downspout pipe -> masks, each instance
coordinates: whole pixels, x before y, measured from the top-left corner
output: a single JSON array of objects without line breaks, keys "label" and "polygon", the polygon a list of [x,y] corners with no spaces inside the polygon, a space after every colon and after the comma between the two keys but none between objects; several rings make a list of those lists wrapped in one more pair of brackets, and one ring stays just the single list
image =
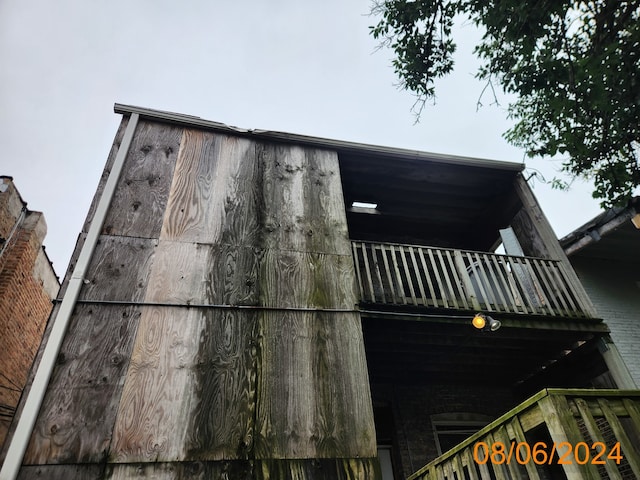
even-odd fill
[{"label": "downspout pipe", "polygon": [[18,474],[52,373],[73,311],[82,286],[85,275],[96,245],[109,207],[115,191],[140,115],[132,112],[128,122],[123,139],[106,182],[75,267],[72,274],[64,297],[57,315],[53,321],[50,335],[44,348],[40,363],[13,436],[6,455],[5,461],[0,472],[0,480],[15,480]]}]

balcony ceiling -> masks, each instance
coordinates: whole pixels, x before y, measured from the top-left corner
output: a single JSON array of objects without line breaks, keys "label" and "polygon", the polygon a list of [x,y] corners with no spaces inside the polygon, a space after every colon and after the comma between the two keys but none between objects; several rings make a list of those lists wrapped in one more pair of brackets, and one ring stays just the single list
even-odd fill
[{"label": "balcony ceiling", "polygon": [[[425,156],[418,158],[390,158],[386,156],[365,156],[361,154],[341,154],[340,159],[341,175],[351,238],[362,240],[372,240],[419,244],[487,251],[494,249],[499,239],[498,229],[507,227],[520,206],[513,188],[514,180],[520,169],[518,164],[481,161],[444,161],[440,159],[431,160]],[[374,213],[349,210],[353,201],[371,202],[379,205]]]},{"label": "balcony ceiling", "polygon": [[[593,332],[503,327],[495,332],[480,332],[463,320],[458,324],[379,318],[370,318],[363,316],[362,324],[371,383],[423,385],[443,383],[483,384],[516,388],[524,382],[541,375],[544,370],[555,371],[544,379],[548,387],[554,384],[579,387],[595,376],[593,371],[603,368],[591,342],[577,348],[578,343],[588,342],[596,336]],[[552,365],[565,367],[552,369]]]}]

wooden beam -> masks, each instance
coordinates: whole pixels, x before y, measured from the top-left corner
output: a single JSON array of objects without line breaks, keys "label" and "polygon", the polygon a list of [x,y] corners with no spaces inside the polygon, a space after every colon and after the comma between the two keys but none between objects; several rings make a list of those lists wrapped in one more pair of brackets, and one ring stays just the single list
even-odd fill
[{"label": "wooden beam", "polygon": [[567,257],[559,243],[556,235],[546,217],[542,211],[532,191],[522,176],[518,175],[515,181],[515,188],[523,206],[521,210],[512,223],[512,227],[524,249],[525,253],[530,256],[559,260],[564,267],[565,273],[578,297],[582,307],[591,317],[597,318],[597,312],[574,271]]}]

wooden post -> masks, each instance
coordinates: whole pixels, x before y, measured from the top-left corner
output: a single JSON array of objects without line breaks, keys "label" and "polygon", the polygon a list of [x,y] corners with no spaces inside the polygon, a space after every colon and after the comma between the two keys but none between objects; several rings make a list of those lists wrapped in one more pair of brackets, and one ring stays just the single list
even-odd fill
[{"label": "wooden post", "polygon": [[520,173],[515,179],[515,190],[522,203],[522,208],[512,222],[511,226],[526,255],[531,256],[559,260],[563,266],[572,288],[575,292],[583,309],[590,317],[597,318],[596,310],[584,289],[559,243],[556,235],[539,205],[529,186]]},{"label": "wooden post", "polygon": [[606,334],[606,336],[601,337],[598,347],[610,373],[619,389],[637,389],[638,387],[635,383],[620,353],[610,336]]}]

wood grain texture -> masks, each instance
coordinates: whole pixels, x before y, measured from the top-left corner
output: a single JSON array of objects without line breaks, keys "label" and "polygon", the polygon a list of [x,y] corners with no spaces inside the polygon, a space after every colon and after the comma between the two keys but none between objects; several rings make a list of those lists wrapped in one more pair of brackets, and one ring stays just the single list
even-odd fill
[{"label": "wood grain texture", "polygon": [[105,480],[105,475],[106,465],[100,464],[65,465],[49,465],[27,466],[22,466],[17,478],[19,480]]},{"label": "wood grain texture", "polygon": [[273,458],[299,458],[364,457],[376,455],[376,447],[372,408],[359,315],[351,314],[288,312],[262,312],[260,318],[258,380],[257,393],[258,397],[255,440],[255,456],[260,459]]},{"label": "wood grain texture", "polygon": [[260,305],[272,307],[296,307],[354,309],[358,301],[355,279],[354,263],[351,255],[347,256],[295,251],[269,249],[264,251],[260,261],[259,279]]},{"label": "wood grain texture", "polygon": [[85,276],[85,280],[79,295],[79,300],[141,301],[145,298],[150,270],[157,244],[157,240],[132,237],[102,235],[99,239]]},{"label": "wood grain texture", "polygon": [[178,153],[182,134],[182,128],[141,120],[137,128],[128,152],[119,181],[103,226],[103,233],[148,238],[158,238]]},{"label": "wood grain texture", "polygon": [[106,459],[124,376],[128,365],[139,317],[139,310],[133,307],[78,305],[75,309],[42,405],[24,460],[28,464],[102,462]]},{"label": "wood grain texture", "polygon": [[254,143],[246,139],[195,130],[185,130],[181,144],[166,211],[163,220],[161,238],[175,241],[217,244],[222,242],[233,245],[252,245],[259,232],[257,223],[259,207],[257,208],[259,182]]},{"label": "wood grain texture", "polygon": [[[82,233],[88,233],[90,224],[93,219],[95,212],[108,178],[121,144],[129,121],[129,116],[123,117],[117,131],[109,153],[107,160],[97,187],[96,192],[93,198],[82,229]],[[76,258],[79,253],[78,244],[71,258]]]},{"label": "wood grain texture", "polygon": [[263,192],[264,216],[263,223],[265,248],[310,252],[350,255],[350,248],[337,154],[334,152],[291,145],[265,144],[257,144],[258,158],[264,169]]},{"label": "wood grain texture", "polygon": [[197,304],[256,305],[258,300],[258,273],[260,258],[260,252],[253,248],[224,245],[213,245],[177,242],[165,240],[161,240],[157,249],[148,285],[146,301],[173,303],[186,305]]},{"label": "wood grain texture", "polygon": [[381,480],[381,472],[377,458],[356,458],[354,459],[341,459],[265,460],[256,462],[254,478],[258,480]]},{"label": "wood grain texture", "polygon": [[142,479],[167,480],[252,480],[253,465],[248,461],[221,461],[219,462],[184,462],[162,463],[118,464],[108,466],[105,480],[137,480]]},{"label": "wood grain texture", "polygon": [[111,461],[119,463],[144,462],[163,462],[188,459],[211,460],[245,458],[251,445],[255,379],[254,354],[255,320],[251,318],[251,312],[242,312],[161,307],[144,307],[136,340],[119,407],[110,457]]}]

